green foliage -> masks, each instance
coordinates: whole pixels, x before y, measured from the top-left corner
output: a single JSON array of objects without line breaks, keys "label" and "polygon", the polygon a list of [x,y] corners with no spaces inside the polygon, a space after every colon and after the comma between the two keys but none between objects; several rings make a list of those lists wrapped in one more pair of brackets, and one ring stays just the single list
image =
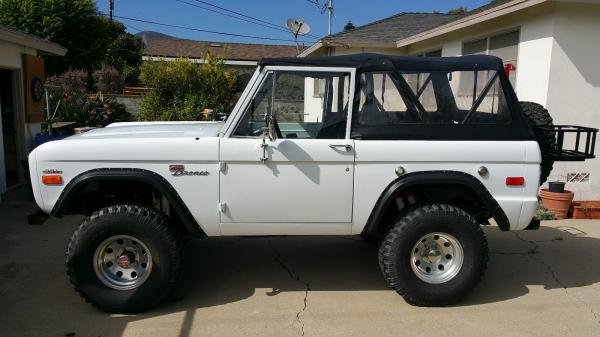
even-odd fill
[{"label": "green foliage", "polygon": [[458,15],[467,13],[468,10],[467,7],[461,6],[462,7],[453,8],[455,9],[450,9],[447,13],[447,14]]},{"label": "green foliage", "polygon": [[140,67],[138,66],[132,66],[126,65],[121,71],[121,72],[125,85],[130,86],[135,86],[139,85],[140,81],[139,79],[140,75]]},{"label": "green foliage", "polygon": [[544,220],[556,220],[556,218],[555,214],[544,207],[541,203],[538,203],[538,207],[536,210],[535,218],[543,221]]},{"label": "green foliage", "polygon": [[62,73],[69,68],[91,70],[99,68],[102,63],[108,63],[114,65],[118,70],[122,70],[125,65],[138,66],[141,62],[142,45],[140,40],[125,31],[125,27],[120,23],[111,21],[98,13],[94,0],[0,0],[0,23],[57,43],[69,49],[65,57],[46,57],[46,73],[50,75]]},{"label": "green foliage", "polygon": [[[159,61],[150,61],[142,64],[140,77],[143,82],[150,90],[142,99],[138,116],[139,120],[166,120],[170,121],[183,120],[193,120],[216,119],[219,114],[229,113],[232,102],[236,94],[241,88],[240,81],[236,72],[225,71],[223,60],[207,54],[205,58],[206,64],[197,64],[185,59],[179,59],[171,62]],[[212,110],[211,116],[206,116],[201,113],[206,109]]]},{"label": "green foliage", "polygon": [[111,96],[106,96],[101,93],[90,95],[80,90],[74,90],[72,91],[61,91],[55,94],[60,98],[52,105],[53,117],[50,121],[45,121],[46,125],[50,123],[59,121],[66,122],[75,122],[77,127],[90,126],[99,127],[103,127],[114,122],[130,121],[130,116],[123,105],[117,102],[115,98]]}]

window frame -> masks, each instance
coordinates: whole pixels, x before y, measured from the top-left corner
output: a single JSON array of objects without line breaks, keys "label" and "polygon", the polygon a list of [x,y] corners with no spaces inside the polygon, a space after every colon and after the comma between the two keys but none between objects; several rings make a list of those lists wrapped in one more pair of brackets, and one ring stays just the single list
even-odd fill
[{"label": "window frame", "polygon": [[[519,71],[518,62],[519,57],[520,53],[521,31],[521,26],[509,28],[479,35],[475,37],[467,39],[461,41],[461,56],[472,55],[478,55],[476,54],[465,54],[465,45],[469,43],[475,42],[481,40],[485,40],[486,47],[484,53],[479,55],[490,55],[490,51],[491,39],[495,37],[507,34],[513,33],[517,33],[518,37],[517,42],[515,46],[517,51],[516,58],[514,61],[514,65],[516,66],[515,75],[515,83],[511,83],[515,92],[517,88],[517,83],[516,79]],[[504,65],[507,63],[513,63],[512,60],[506,60],[502,59]]]},{"label": "window frame", "polygon": [[[235,117],[231,121],[227,120],[222,137],[232,138],[236,138],[233,134],[243,117],[249,104],[268,77],[269,72],[313,72],[336,73],[347,73],[350,78],[350,90],[348,100],[349,100],[346,124],[345,139],[350,139],[352,116],[356,83],[356,68],[342,67],[321,67],[299,66],[265,66],[257,69],[251,80],[233,110],[231,115]],[[310,140],[310,137],[305,140]]]}]

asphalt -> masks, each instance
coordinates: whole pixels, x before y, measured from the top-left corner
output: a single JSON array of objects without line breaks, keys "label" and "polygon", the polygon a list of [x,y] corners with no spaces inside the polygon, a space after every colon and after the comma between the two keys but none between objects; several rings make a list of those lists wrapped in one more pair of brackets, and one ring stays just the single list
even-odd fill
[{"label": "asphalt", "polygon": [[377,266],[375,247],[354,237],[294,237],[209,239],[192,241],[186,247],[186,271],[178,287],[169,300],[158,308],[140,315],[113,315],[101,312],[86,304],[71,288],[64,273],[64,251],[68,240],[81,217],[50,219],[42,226],[27,226],[26,215],[34,210],[33,204],[21,195],[0,202],[0,336],[180,336],[432,336],[600,336],[600,221],[573,220],[544,222],[540,231],[500,232],[495,228],[486,228],[490,249],[490,261],[485,277],[477,289],[458,305],[440,308],[422,308],[410,306],[384,283]]}]

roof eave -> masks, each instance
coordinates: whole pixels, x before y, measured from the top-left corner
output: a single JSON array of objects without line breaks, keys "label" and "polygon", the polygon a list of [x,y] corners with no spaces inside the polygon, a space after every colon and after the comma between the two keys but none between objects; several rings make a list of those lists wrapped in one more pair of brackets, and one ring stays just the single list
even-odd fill
[{"label": "roof eave", "polygon": [[407,38],[396,41],[395,46],[399,48],[403,47],[432,38],[436,37],[485,21],[508,14],[545,2],[550,0],[515,0],[469,16],[451,22],[425,31],[414,35]]},{"label": "roof eave", "polygon": [[6,41],[16,44],[20,45],[40,51],[47,55],[60,56],[65,56],[67,52],[67,49],[60,45],[56,43],[51,42],[47,40],[35,37],[29,34],[10,29],[2,29],[0,32],[0,39]]},{"label": "roof eave", "polygon": [[[191,56],[187,57],[177,56],[155,55],[144,54],[142,57],[142,61],[171,61],[176,60],[182,58],[187,59],[195,63],[206,63],[206,59],[201,57],[195,57]],[[232,59],[226,58],[222,61],[227,65],[250,66],[256,66],[259,60],[241,59]]]},{"label": "roof eave", "polygon": [[322,40],[320,40],[318,41],[309,47],[305,49],[296,56],[299,57],[304,57],[308,56],[313,53],[320,49],[320,48],[324,47]]}]

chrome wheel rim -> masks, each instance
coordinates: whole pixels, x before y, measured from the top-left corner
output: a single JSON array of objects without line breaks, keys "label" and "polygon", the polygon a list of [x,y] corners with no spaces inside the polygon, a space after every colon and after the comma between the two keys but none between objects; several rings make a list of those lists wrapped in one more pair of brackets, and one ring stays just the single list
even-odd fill
[{"label": "chrome wheel rim", "polygon": [[448,281],[455,277],[459,272],[463,264],[464,256],[462,246],[456,238],[446,233],[436,232],[425,235],[419,239],[413,247],[411,254],[411,267],[416,276],[423,281],[432,284],[440,284]]},{"label": "chrome wheel rim", "polygon": [[150,251],[144,243],[138,239],[127,235],[117,235],[109,238],[102,242],[96,249],[93,259],[94,270],[99,280],[104,284],[111,288],[118,290],[128,290],[136,288],[143,284],[147,279],[151,272],[152,266],[152,257]]}]

